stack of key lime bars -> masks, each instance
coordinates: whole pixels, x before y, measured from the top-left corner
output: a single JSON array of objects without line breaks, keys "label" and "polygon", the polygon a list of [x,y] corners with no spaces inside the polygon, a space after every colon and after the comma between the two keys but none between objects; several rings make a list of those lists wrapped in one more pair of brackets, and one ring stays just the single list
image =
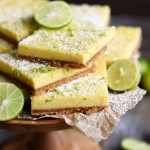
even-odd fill
[{"label": "stack of key lime bars", "polygon": [[82,4],[84,5],[78,5],[68,4],[63,1],[54,1],[50,2],[43,0],[1,0],[0,3],[0,72],[0,121],[5,121],[16,118],[22,110],[24,105],[27,101],[31,103],[31,114],[35,116],[48,115],[71,114],[76,112],[80,112],[88,115],[95,112],[100,111],[109,106],[109,91],[118,93],[133,89],[138,85],[140,74],[138,67],[132,58],[137,53],[141,43],[141,28],[137,27],[132,27],[122,26],[114,27],[110,26],[110,9],[108,6],[92,5]]}]

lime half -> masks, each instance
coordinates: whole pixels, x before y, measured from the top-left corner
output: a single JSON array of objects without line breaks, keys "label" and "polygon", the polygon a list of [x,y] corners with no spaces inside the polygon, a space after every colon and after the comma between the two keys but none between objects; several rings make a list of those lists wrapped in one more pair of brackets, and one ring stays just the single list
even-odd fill
[{"label": "lime half", "polygon": [[122,59],[124,60],[119,60],[117,61],[109,67],[107,72],[108,78],[108,84],[109,88],[115,91],[122,91],[129,90],[135,87],[138,83],[140,76],[139,69],[137,65],[133,60],[127,59]]},{"label": "lime half", "polygon": [[6,121],[16,118],[21,111],[22,111],[24,104],[24,98],[22,93],[19,88],[14,85],[15,84],[7,83],[0,83],[0,121]]},{"label": "lime half", "polygon": [[124,148],[126,150],[150,150],[150,145],[144,142],[139,141],[137,140],[128,138],[128,139],[123,140],[122,144],[122,148]]},{"label": "lime half", "polygon": [[36,12],[35,17],[36,21],[41,25],[45,27],[54,29],[56,28],[60,28],[65,26],[71,22],[73,18],[73,12],[71,8],[66,2],[62,1],[52,1],[54,2],[49,2],[45,4],[44,3],[41,7],[40,6]]}]

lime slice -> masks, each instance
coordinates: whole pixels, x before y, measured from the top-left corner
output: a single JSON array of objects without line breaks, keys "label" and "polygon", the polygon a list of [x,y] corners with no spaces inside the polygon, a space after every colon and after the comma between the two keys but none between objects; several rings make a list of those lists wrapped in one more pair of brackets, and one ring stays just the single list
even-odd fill
[{"label": "lime slice", "polygon": [[139,141],[137,140],[128,138],[128,139],[123,140],[122,144],[122,148],[124,148],[126,150],[150,150],[150,145],[144,142]]},{"label": "lime slice", "polygon": [[44,4],[40,7],[39,8],[36,12],[35,17],[36,21],[41,25],[45,27],[54,29],[56,28],[60,28],[65,26],[71,22],[73,18],[73,12],[71,8],[66,2],[60,1],[52,1],[54,2],[49,2],[45,4]]},{"label": "lime slice", "polygon": [[21,112],[24,105],[24,98],[22,93],[19,88],[14,85],[15,84],[8,83],[0,83],[0,121],[6,121],[16,118],[20,112]]},{"label": "lime slice", "polygon": [[135,62],[133,60],[127,59],[122,59],[124,60],[119,60],[117,61],[109,67],[107,72],[108,78],[108,84],[109,88],[115,91],[122,91],[129,90],[135,87],[138,83],[140,76],[139,69]]}]

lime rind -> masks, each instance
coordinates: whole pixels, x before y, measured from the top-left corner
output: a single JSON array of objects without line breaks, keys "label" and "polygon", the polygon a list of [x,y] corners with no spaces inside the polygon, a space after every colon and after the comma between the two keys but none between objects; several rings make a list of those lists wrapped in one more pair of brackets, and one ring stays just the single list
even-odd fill
[{"label": "lime rind", "polygon": [[13,84],[9,83],[0,83],[0,92],[1,90],[0,97],[0,121],[8,121],[13,119],[17,117],[21,112],[23,108],[24,104],[24,98],[22,93],[20,89]]},{"label": "lime rind", "polygon": [[68,25],[69,24],[70,24],[74,17],[72,8],[65,2],[63,1],[52,1],[54,2],[49,2],[45,4],[44,4],[37,10],[35,15],[35,19],[41,26],[52,29],[57,29],[62,28]]},{"label": "lime rind", "polygon": [[142,150],[150,150],[150,145],[144,142],[139,141],[134,139],[128,138],[124,140],[123,140],[122,144],[121,144],[123,149],[128,150],[139,150],[137,149]]},{"label": "lime rind", "polygon": [[140,76],[140,72],[138,66],[133,60],[127,59],[122,59],[117,61],[109,67],[107,72],[108,78],[108,84],[109,88],[115,91],[119,91],[118,92],[129,90],[137,86],[139,81]]}]

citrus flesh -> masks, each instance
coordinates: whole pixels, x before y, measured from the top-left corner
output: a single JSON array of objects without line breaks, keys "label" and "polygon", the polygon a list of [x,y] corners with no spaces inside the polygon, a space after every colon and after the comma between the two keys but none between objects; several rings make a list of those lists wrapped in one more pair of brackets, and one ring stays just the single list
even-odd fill
[{"label": "citrus flesh", "polygon": [[136,86],[137,86],[140,76],[140,74],[139,69],[137,65],[133,60],[127,59],[121,59],[123,60],[119,60],[114,63],[109,67],[107,71],[108,79],[108,84],[109,88],[115,91],[124,91],[129,90],[135,87]]},{"label": "citrus flesh", "polygon": [[73,12],[71,8],[66,2],[62,1],[52,1],[54,2],[49,2],[45,4],[42,5],[36,12],[35,16],[35,20],[41,25],[45,27],[53,29],[58,28],[64,27],[65,26],[71,22],[73,18]]},{"label": "citrus flesh", "polygon": [[22,110],[24,105],[24,98],[22,93],[19,88],[14,85],[15,84],[7,83],[0,83],[0,92],[1,90],[0,95],[0,121],[6,121],[16,118]]}]

